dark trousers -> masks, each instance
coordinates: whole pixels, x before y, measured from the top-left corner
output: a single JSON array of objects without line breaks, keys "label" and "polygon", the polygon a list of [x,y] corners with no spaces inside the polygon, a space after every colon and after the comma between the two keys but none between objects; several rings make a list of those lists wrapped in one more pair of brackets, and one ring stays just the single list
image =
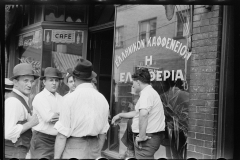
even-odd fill
[{"label": "dark trousers", "polygon": [[32,135],[30,151],[31,157],[33,159],[38,159],[42,158],[53,159],[54,157],[54,148],[56,136],[50,135],[45,134],[37,131],[33,131],[33,135]]},{"label": "dark trousers", "polygon": [[[160,132],[154,133],[147,133],[146,135],[152,138],[147,140],[139,143],[137,144],[142,147],[140,148],[136,147],[136,146],[135,142],[134,145],[135,155],[136,159],[154,159],[154,155],[155,153],[159,148],[161,143],[165,136],[164,131]],[[136,137],[138,134],[139,133],[134,133],[133,135],[134,143],[136,138]]]},{"label": "dark trousers", "polygon": [[122,143],[130,150],[134,150],[133,135],[133,133],[131,127],[132,123],[132,119],[129,119],[127,123],[127,127],[122,138],[121,139]]},{"label": "dark trousers", "polygon": [[20,145],[22,146],[16,146],[18,147],[14,146],[14,144],[9,140],[5,140],[5,158],[14,158],[21,159],[25,159],[28,151],[27,147]]}]

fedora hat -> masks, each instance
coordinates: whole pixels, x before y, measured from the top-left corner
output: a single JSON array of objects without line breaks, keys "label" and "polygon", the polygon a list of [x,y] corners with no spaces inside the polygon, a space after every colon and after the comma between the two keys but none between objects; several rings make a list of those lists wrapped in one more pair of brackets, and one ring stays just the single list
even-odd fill
[{"label": "fedora hat", "polygon": [[97,75],[93,70],[92,63],[89,61],[85,59],[81,58],[81,60],[80,58],[76,65],[69,73],[73,76],[80,79],[87,80],[91,80],[91,79],[96,77]]},{"label": "fedora hat", "polygon": [[34,76],[34,80],[35,79],[39,78],[39,75],[34,74],[34,70],[31,64],[25,63],[19,63],[21,64],[17,64],[13,69],[13,76],[10,78],[9,78],[12,82],[12,80],[18,78],[16,77],[27,75]]},{"label": "fedora hat", "polygon": [[51,67],[47,67],[44,71],[44,75],[40,77],[40,80],[42,80],[47,77],[58,78],[59,79],[63,79],[62,74],[58,69]]},{"label": "fedora hat", "polygon": [[67,86],[68,78],[72,76],[70,73],[71,71],[72,73],[72,68],[68,68],[70,69],[67,69],[67,73],[65,77],[64,78],[64,82]]},{"label": "fedora hat", "polygon": [[8,79],[10,78],[5,78],[5,90],[10,90],[11,91],[13,87],[13,82]]}]

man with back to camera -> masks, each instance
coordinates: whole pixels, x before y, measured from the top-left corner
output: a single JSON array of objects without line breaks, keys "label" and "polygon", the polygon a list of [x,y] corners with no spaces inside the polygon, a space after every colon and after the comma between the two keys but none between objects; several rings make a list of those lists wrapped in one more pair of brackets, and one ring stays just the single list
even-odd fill
[{"label": "man with back to camera", "polygon": [[23,63],[16,65],[13,69],[13,76],[9,79],[13,81],[13,87],[12,91],[9,95],[8,93],[8,97],[5,101],[5,127],[5,158],[13,158],[24,159],[26,156],[30,146],[30,141],[32,134],[31,128],[38,124],[38,119],[36,115],[31,116],[31,112],[28,105],[28,97],[31,92],[32,87],[35,79],[36,79],[40,76],[34,74],[33,67],[29,64]]},{"label": "man with back to camera", "polygon": [[33,112],[36,113],[39,119],[39,123],[37,126],[33,127],[33,135],[31,141],[31,146],[30,150],[31,158],[36,159],[45,158],[49,159],[53,159],[54,151],[54,145],[57,133],[57,130],[53,128],[55,122],[58,120],[61,107],[63,101],[63,97],[59,94],[56,92],[59,86],[60,80],[63,80],[62,75],[58,69],[50,67],[47,67],[44,72],[44,77],[43,75],[40,79],[42,80],[45,87],[44,88],[41,92],[36,95],[34,99],[32,104],[33,106]]},{"label": "man with back to camera", "polygon": [[141,68],[136,71],[132,76],[133,80],[133,87],[135,91],[140,93],[139,99],[135,107],[135,111],[130,112],[126,113],[120,113],[113,117],[112,122],[114,125],[118,119],[123,118],[133,118],[132,127],[133,136],[134,140],[134,145],[135,155],[137,159],[154,159],[154,153],[159,149],[161,141],[164,139],[165,121],[165,117],[162,103],[159,94],[154,90],[150,84],[151,77],[149,72],[147,68]]},{"label": "man with back to camera", "polygon": [[89,61],[84,59],[80,59],[77,64],[74,68],[71,74],[74,78],[74,82],[76,86],[75,91],[70,94],[63,102],[63,107],[60,114],[59,120],[53,127],[57,129],[58,133],[55,144],[54,159],[68,159],[72,158],[83,159],[95,159],[101,156],[101,151],[105,142],[106,134],[109,128],[108,118],[109,110],[109,105],[105,97],[101,93],[97,91],[91,83],[92,79],[97,76],[95,72],[92,71],[92,63]]}]

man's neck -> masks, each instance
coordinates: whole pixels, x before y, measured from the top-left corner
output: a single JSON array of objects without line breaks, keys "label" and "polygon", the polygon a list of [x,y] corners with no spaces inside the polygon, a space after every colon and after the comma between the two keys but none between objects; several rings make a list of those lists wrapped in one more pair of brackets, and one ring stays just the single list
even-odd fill
[{"label": "man's neck", "polygon": [[146,87],[150,84],[143,83],[145,84],[143,84],[142,82],[141,87],[141,91]]}]

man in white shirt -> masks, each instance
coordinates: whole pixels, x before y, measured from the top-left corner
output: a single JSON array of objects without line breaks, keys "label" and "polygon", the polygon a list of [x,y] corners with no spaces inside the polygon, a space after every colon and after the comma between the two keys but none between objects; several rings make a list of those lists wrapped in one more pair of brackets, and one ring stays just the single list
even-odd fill
[{"label": "man in white shirt", "polygon": [[54,145],[57,133],[57,130],[53,128],[55,123],[58,119],[61,108],[61,106],[63,101],[63,97],[56,92],[59,86],[60,80],[63,79],[62,76],[61,72],[55,68],[49,67],[47,67],[44,72],[44,77],[43,75],[40,79],[42,80],[45,87],[41,92],[36,95],[34,99],[32,104],[33,106],[33,112],[37,114],[39,120],[39,124],[37,126],[33,127],[33,135],[31,141],[31,146],[30,150],[31,158],[36,159],[45,158],[49,159],[53,159],[54,151]]},{"label": "man in white shirt", "polygon": [[64,82],[69,88],[69,92],[65,95],[63,96],[65,97],[74,91],[76,87],[74,84],[73,76],[70,74],[68,73],[71,72],[72,68],[69,68],[67,71],[66,77],[64,78]]},{"label": "man in white shirt", "polygon": [[60,115],[59,120],[53,127],[57,129],[58,133],[55,144],[54,159],[68,159],[72,158],[83,159],[95,159],[101,156],[101,151],[104,144],[107,132],[109,128],[108,118],[109,110],[109,105],[105,97],[99,92],[95,89],[91,83],[92,78],[96,77],[96,73],[92,72],[92,63],[89,61],[84,59],[80,59],[77,64],[72,71],[71,75],[73,75],[76,87],[75,91],[70,94],[64,101]]},{"label": "man in white shirt", "polygon": [[10,93],[5,101],[5,126],[4,124],[5,130],[5,158],[16,158],[21,159],[25,158],[30,146],[30,141],[32,134],[31,128],[38,124],[38,119],[36,115],[31,116],[31,112],[28,105],[28,96],[31,92],[34,80],[40,76],[35,75],[33,69],[31,65],[26,63],[22,63],[15,66],[13,70],[13,76],[9,79],[13,81],[14,86],[11,93]]},{"label": "man in white shirt", "polygon": [[133,87],[137,93],[141,93],[139,99],[135,107],[135,111],[130,112],[126,113],[120,113],[113,117],[112,121],[113,125],[118,119],[123,118],[133,118],[132,127],[133,136],[134,140],[134,147],[135,155],[137,159],[154,159],[154,153],[159,149],[161,141],[164,139],[165,121],[165,117],[162,103],[159,94],[154,90],[150,84],[151,77],[149,72],[147,68],[142,68],[137,70],[135,74],[132,75],[133,81]]}]

